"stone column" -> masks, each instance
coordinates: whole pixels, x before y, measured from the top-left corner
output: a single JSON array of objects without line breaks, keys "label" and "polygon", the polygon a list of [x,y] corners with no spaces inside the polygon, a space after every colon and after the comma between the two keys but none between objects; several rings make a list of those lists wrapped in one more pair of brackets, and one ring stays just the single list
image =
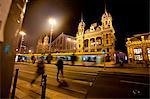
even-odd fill
[{"label": "stone column", "polygon": [[145,36],[141,36],[142,41],[141,45],[142,47],[142,51],[143,61],[144,61],[148,60],[147,55],[147,50],[146,43],[144,37]]},{"label": "stone column", "polygon": [[91,43],[89,38],[88,41],[88,52],[92,51],[90,49],[91,44],[89,43]]},{"label": "stone column", "polygon": [[95,40],[95,53],[97,50],[97,44],[96,37],[94,38]]}]

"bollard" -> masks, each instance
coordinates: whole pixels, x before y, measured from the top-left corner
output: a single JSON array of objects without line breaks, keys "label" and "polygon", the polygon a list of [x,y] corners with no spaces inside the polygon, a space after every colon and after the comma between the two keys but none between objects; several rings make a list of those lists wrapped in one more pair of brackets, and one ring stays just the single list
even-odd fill
[{"label": "bollard", "polygon": [[42,75],[42,82],[41,80],[42,90],[41,99],[45,99],[46,87],[46,79],[47,75],[43,74]]},{"label": "bollard", "polygon": [[15,74],[13,86],[11,99],[14,99],[15,95],[15,91],[17,82],[18,74],[19,69],[16,69],[16,73]]}]

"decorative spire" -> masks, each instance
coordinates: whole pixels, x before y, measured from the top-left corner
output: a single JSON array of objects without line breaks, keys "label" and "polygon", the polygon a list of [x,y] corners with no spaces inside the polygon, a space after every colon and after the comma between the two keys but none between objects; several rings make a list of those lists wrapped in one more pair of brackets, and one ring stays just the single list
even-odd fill
[{"label": "decorative spire", "polygon": [[83,13],[81,11],[81,22],[83,22]]},{"label": "decorative spire", "polygon": [[107,0],[104,0],[105,6],[105,13],[107,13],[106,1]]}]

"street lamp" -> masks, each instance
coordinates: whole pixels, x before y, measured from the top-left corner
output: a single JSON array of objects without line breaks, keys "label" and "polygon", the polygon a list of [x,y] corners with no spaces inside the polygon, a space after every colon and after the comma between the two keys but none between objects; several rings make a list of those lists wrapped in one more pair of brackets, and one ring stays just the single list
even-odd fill
[{"label": "street lamp", "polygon": [[33,51],[29,50],[29,54],[30,53]]},{"label": "street lamp", "polygon": [[104,49],[102,52],[104,60],[104,71],[105,69],[105,60],[106,62],[105,58],[105,55],[106,53]]},{"label": "street lamp", "polygon": [[19,52],[21,53],[21,49],[23,45],[22,46],[24,39],[24,35],[25,37],[26,33],[22,31],[19,32],[19,33],[21,36],[21,40]]},{"label": "street lamp", "polygon": [[52,18],[48,18],[50,19],[48,21],[51,27],[50,34],[50,41],[49,50],[51,53],[51,48],[52,36],[53,31],[54,27],[55,23],[56,25],[56,20]]}]

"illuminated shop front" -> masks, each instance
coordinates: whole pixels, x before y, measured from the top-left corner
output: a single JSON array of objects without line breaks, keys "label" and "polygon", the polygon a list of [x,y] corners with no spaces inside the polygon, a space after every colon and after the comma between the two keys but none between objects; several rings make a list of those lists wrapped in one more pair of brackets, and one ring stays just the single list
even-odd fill
[{"label": "illuminated shop front", "polygon": [[133,36],[135,37],[127,38],[127,40],[126,44],[128,55],[128,62],[131,63],[144,63],[144,61],[150,61],[150,33],[144,33],[142,34],[138,34]]}]

